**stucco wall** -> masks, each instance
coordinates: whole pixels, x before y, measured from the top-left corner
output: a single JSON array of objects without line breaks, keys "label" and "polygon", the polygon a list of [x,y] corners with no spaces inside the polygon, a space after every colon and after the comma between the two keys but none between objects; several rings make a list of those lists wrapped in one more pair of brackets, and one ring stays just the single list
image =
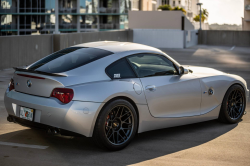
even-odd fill
[{"label": "stucco wall", "polygon": [[133,42],[155,47],[160,48],[184,48],[184,31],[178,30],[159,29],[133,29]]},{"label": "stucco wall", "polygon": [[[177,29],[181,30],[182,28],[182,16],[186,17],[185,16],[181,11],[129,11],[129,28],[132,29]],[[185,18],[185,25],[186,25],[185,29],[190,30],[194,29],[193,25],[191,23],[188,19]]]}]

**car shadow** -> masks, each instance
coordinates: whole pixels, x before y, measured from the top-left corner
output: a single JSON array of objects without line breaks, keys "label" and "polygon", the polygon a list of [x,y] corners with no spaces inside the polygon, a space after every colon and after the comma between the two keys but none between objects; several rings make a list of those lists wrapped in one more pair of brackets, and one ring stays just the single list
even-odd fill
[{"label": "car shadow", "polygon": [[[44,150],[30,149],[26,150],[34,157],[35,155],[36,161],[41,163],[47,160],[47,158],[52,158],[57,164],[61,163],[71,165],[129,165],[163,156],[200,145],[212,140],[226,133],[235,128],[238,124],[224,124],[214,120],[211,121],[188,125],[164,129],[147,132],[139,134],[136,137],[129,146],[122,150],[113,152],[100,149],[92,142],[91,138],[81,137],[54,136],[46,134],[43,130],[28,129],[0,135],[0,141],[7,140],[10,142],[49,146],[49,148]],[[19,152],[21,153],[25,152],[24,147],[23,150]],[[14,153],[18,156],[17,152]]]}]

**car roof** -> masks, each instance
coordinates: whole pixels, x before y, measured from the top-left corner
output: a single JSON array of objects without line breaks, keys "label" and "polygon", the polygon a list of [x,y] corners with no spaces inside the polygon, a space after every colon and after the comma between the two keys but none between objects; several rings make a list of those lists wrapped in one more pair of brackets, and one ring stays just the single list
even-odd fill
[{"label": "car roof", "polygon": [[136,43],[128,42],[108,41],[98,41],[100,42],[95,42],[85,43],[73,46],[71,47],[89,47],[101,49],[109,51],[115,53],[129,51],[138,50],[142,50],[153,51],[162,52],[159,49],[145,45],[140,44]]}]

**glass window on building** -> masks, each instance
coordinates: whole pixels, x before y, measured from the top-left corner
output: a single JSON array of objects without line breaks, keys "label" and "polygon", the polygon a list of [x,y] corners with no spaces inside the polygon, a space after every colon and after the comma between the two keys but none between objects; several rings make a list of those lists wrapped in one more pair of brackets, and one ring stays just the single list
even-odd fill
[{"label": "glass window on building", "polygon": [[27,30],[29,29],[34,30],[54,30],[55,26],[55,15],[20,15],[20,29]]},{"label": "glass window on building", "polygon": [[86,15],[82,15],[80,18],[80,28],[83,29],[97,29],[98,27],[98,20],[97,16]]},{"label": "glass window on building", "polygon": [[19,7],[21,13],[31,13],[29,12],[36,13],[54,13],[55,11],[55,0],[20,0],[19,3],[20,4]]},{"label": "glass window on building", "polygon": [[169,5],[169,0],[162,0],[162,5]]},{"label": "glass window on building", "polygon": [[126,15],[121,15],[120,18],[120,29],[128,29],[128,16]]},{"label": "glass window on building", "polygon": [[173,1],[173,6],[175,6],[175,1]]},{"label": "glass window on building", "polygon": [[10,9],[12,6],[12,0],[1,0],[1,8],[4,9]]},{"label": "glass window on building", "polygon": [[128,0],[124,0],[120,1],[120,13],[128,13],[129,10],[131,10],[131,2]]},{"label": "glass window on building", "polygon": [[80,13],[98,13],[98,0],[80,0]]},{"label": "glass window on building", "polygon": [[131,5],[132,3],[131,7],[131,11],[132,10],[138,11],[139,9],[139,5],[140,7],[139,2],[140,4],[139,0],[131,0]]},{"label": "glass window on building", "polygon": [[63,15],[59,16],[59,29],[77,29],[77,20],[76,18],[78,17],[71,15]]},{"label": "glass window on building", "polygon": [[13,17],[12,15],[0,15],[1,20],[1,24],[0,29],[3,30],[16,30],[17,28],[17,24],[16,26],[17,21],[17,17]]},{"label": "glass window on building", "polygon": [[60,0],[59,3],[59,13],[76,13],[77,11],[77,0]]}]

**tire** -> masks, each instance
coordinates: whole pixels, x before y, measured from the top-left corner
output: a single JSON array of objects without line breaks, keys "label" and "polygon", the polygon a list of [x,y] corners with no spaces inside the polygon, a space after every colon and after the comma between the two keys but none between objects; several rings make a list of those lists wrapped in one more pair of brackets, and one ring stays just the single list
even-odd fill
[{"label": "tire", "polygon": [[220,112],[219,117],[219,121],[232,124],[240,122],[245,110],[246,104],[245,92],[243,88],[239,85],[232,85],[227,91],[225,95],[222,103]]},{"label": "tire", "polygon": [[131,103],[125,100],[121,99],[118,99],[111,102],[103,108],[98,116],[94,130],[93,135],[93,139],[94,141],[99,147],[114,151],[120,150],[128,146],[136,134],[138,125],[137,116],[138,116],[134,108]]}]

